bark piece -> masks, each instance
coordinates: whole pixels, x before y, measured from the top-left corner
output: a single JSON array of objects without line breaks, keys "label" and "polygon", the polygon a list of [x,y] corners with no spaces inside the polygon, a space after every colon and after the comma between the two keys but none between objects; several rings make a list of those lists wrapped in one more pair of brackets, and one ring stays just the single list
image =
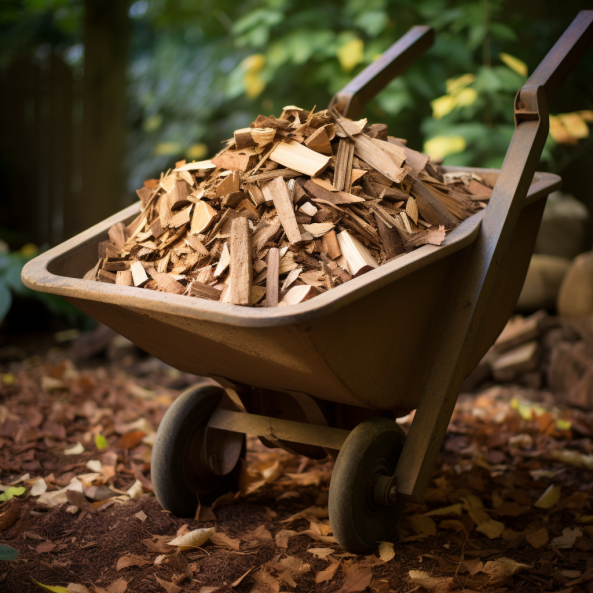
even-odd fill
[{"label": "bark piece", "polygon": [[279,273],[280,257],[280,250],[277,248],[271,248],[268,254],[268,261],[266,281],[266,302],[269,307],[276,306],[278,305]]},{"label": "bark piece", "polygon": [[360,202],[364,202],[366,199],[340,191],[330,191],[316,183],[312,180],[308,180],[304,185],[304,189],[311,195],[317,198],[336,205],[343,204],[347,204]]},{"label": "bark piece", "polygon": [[452,215],[433,195],[418,177],[412,174],[413,181],[412,192],[417,201],[418,210],[420,214],[426,221],[435,226],[444,225],[447,230],[455,228],[459,224],[459,220]]},{"label": "bark piece", "polygon": [[339,142],[335,165],[334,172],[333,186],[336,190],[350,193],[352,181],[352,171],[354,151],[354,144],[348,140],[342,139]]},{"label": "bark piece", "polygon": [[269,158],[273,161],[278,163],[286,167],[313,177],[324,171],[328,165],[331,159],[304,146],[294,141],[283,141],[273,151]]},{"label": "bark piece", "polygon": [[334,260],[341,256],[342,254],[336,234],[334,230],[332,230],[322,236],[322,249],[325,254],[332,260]]},{"label": "bark piece", "polygon": [[210,226],[217,214],[217,211],[206,202],[201,200],[195,205],[191,223],[191,233],[196,234],[202,233]]},{"label": "bark piece", "polygon": [[401,166],[406,157],[401,149],[401,158],[396,158],[396,153],[389,148],[389,144],[382,141],[370,138],[364,134],[360,134],[354,138],[354,154],[370,165],[390,180],[397,183],[401,182],[405,176],[406,170]]},{"label": "bark piece", "polygon": [[238,169],[244,172],[248,171],[252,167],[256,160],[256,152],[251,148],[240,150],[228,150],[216,157],[212,159],[212,163],[217,167],[233,170]]},{"label": "bark piece", "polygon": [[342,231],[337,236],[340,249],[344,257],[351,275],[355,277],[378,267],[377,263],[365,246],[359,241],[348,231]]},{"label": "bark piece", "polygon": [[295,216],[291,199],[285,182],[283,178],[278,177],[263,186],[262,191],[267,201],[272,200],[288,239],[292,245],[301,241],[301,236]]},{"label": "bark piece", "polygon": [[216,288],[203,283],[199,281],[195,281],[191,283],[189,294],[193,297],[197,297],[216,301],[220,300],[221,294],[222,296],[222,291]]},{"label": "bark piece", "polygon": [[252,284],[251,243],[249,232],[249,227],[247,219],[243,217],[238,217],[232,221],[230,259],[230,300],[233,304],[250,306],[252,303],[252,296],[251,292]]},{"label": "bark piece", "polygon": [[404,251],[401,238],[397,230],[394,225],[390,228],[379,214],[375,210],[374,214],[377,225],[377,229],[381,238],[386,255],[388,260],[403,253]]},{"label": "bark piece", "polygon": [[134,285],[135,287],[141,286],[146,283],[149,279],[147,275],[141,262],[137,261],[131,265],[130,270],[132,274]]},{"label": "bark piece", "polygon": [[119,285],[128,286],[134,286],[133,278],[132,273],[129,269],[124,271],[117,271],[116,276],[115,284]]},{"label": "bark piece", "polygon": [[310,149],[325,155],[333,155],[333,152],[331,142],[335,134],[332,123],[319,128],[305,140],[304,144]]},{"label": "bark piece", "polygon": [[216,195],[220,197],[240,190],[241,179],[241,175],[239,170],[234,170],[216,187]]}]

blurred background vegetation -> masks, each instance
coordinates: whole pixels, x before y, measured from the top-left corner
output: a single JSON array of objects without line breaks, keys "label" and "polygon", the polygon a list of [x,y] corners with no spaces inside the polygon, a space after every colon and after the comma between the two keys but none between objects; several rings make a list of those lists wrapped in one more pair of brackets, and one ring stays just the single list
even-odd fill
[{"label": "blurred background vegetation", "polygon": [[[500,167],[513,132],[513,100],[517,91],[581,8],[591,8],[588,0],[522,0],[243,0],[4,0],[0,5],[0,70],[6,84],[25,63],[37,65],[43,73],[65,63],[72,89],[67,121],[72,139],[62,159],[79,167],[60,183],[55,198],[44,198],[43,207],[26,207],[28,224],[23,224],[22,179],[35,177],[30,168],[38,142],[32,141],[17,150],[18,131],[2,135],[0,175],[17,180],[0,188],[0,238],[13,253],[27,243],[22,257],[30,257],[36,245],[56,244],[136,199],[134,190],[181,158],[200,160],[216,152],[236,128],[247,126],[260,113],[279,115],[284,105],[325,108],[330,97],[416,23],[434,26],[437,40],[433,48],[401,77],[391,83],[367,108],[365,114],[372,122],[387,122],[391,134],[451,165]],[[551,134],[539,169],[562,174],[566,190],[593,209],[593,196],[588,176],[593,164],[593,141],[589,134],[593,116],[593,58],[590,50],[552,103]],[[61,134],[49,122],[45,156],[54,158],[53,140]],[[0,104],[0,125],[13,125],[14,107]],[[102,127],[113,127],[112,148],[98,141]],[[40,192],[45,182],[42,173],[27,195]],[[8,286],[0,268],[0,294]],[[61,197],[65,187],[70,194],[70,204]],[[57,91],[48,115],[60,101]],[[29,223],[32,216],[44,219]]]}]

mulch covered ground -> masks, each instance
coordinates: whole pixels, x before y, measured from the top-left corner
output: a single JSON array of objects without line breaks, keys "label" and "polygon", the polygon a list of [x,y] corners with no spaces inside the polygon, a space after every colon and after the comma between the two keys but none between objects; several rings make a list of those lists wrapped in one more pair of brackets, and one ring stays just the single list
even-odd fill
[{"label": "mulch covered ground", "polygon": [[[461,396],[424,504],[409,507],[392,541],[381,545],[375,554],[364,557],[344,553],[334,541],[327,517],[327,500],[333,462],[295,457],[281,450],[264,448],[256,439],[249,439],[240,493],[217,500],[211,508],[202,508],[197,520],[181,520],[161,510],[150,488],[150,453],[155,431],[169,404],[194,380],[154,360],[127,355],[116,362],[73,365],[66,350],[52,349],[45,354],[2,366],[0,385],[0,492],[0,521],[0,542],[16,549],[20,555],[15,561],[0,561],[0,591],[10,593],[39,590],[33,579],[55,591],[92,592],[261,592],[452,591],[593,592],[593,413],[566,406],[561,396],[516,385],[491,385],[475,394]],[[204,543],[184,551],[168,542],[196,530],[203,530],[188,536]],[[407,429],[411,417],[401,423]]]}]

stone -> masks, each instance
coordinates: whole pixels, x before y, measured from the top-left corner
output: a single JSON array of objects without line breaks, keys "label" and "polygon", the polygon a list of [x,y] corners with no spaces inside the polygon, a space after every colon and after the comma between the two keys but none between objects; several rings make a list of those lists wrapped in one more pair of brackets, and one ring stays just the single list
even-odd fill
[{"label": "stone", "polygon": [[533,254],[523,287],[516,306],[516,310],[529,311],[543,309],[553,309],[556,305],[559,290],[563,279],[571,264],[568,259],[547,255]]},{"label": "stone", "polygon": [[562,281],[557,300],[557,306],[558,312],[561,316],[570,317],[584,317],[593,315],[593,250],[578,256],[571,264]]}]

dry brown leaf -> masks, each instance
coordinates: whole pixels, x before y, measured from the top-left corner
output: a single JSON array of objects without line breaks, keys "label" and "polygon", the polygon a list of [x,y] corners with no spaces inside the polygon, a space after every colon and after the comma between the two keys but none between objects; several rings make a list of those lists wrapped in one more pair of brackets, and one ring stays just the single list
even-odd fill
[{"label": "dry brown leaf", "polygon": [[182,587],[179,586],[174,583],[166,581],[157,576],[155,577],[160,586],[168,592],[166,593],[179,593],[182,591]]},{"label": "dry brown leaf", "polygon": [[534,504],[535,507],[543,509],[549,509],[557,504],[560,498],[561,490],[560,486],[554,485],[550,485],[547,489]]},{"label": "dry brown leaf", "polygon": [[39,544],[36,548],[36,552],[39,554],[46,553],[50,552],[55,549],[57,545],[50,541],[46,541],[41,544]]},{"label": "dry brown leaf", "polygon": [[131,566],[142,566],[153,563],[151,560],[139,555],[129,553],[131,554],[126,554],[120,557],[118,561],[116,566],[116,570],[118,571]]},{"label": "dry brown leaf", "polygon": [[280,584],[278,580],[270,574],[264,571],[261,571],[254,574],[254,579],[256,582],[250,591],[250,593],[279,593],[280,589]]},{"label": "dry brown leaf", "polygon": [[316,531],[311,529],[299,532],[298,531],[297,535],[307,535],[313,539],[325,543],[337,543],[336,537],[332,536],[326,536],[322,535]]},{"label": "dry brown leaf", "polygon": [[372,578],[372,570],[368,567],[361,567],[354,564],[344,564],[342,568],[343,572],[347,575],[342,586],[336,593],[351,593],[363,591],[370,585]]},{"label": "dry brown leaf", "polygon": [[387,562],[393,559],[395,555],[394,544],[390,542],[381,542],[378,549],[379,557],[382,561]]},{"label": "dry brown leaf", "polygon": [[548,543],[549,539],[548,530],[544,527],[542,527],[536,531],[528,531],[526,535],[526,539],[528,543],[536,549],[538,549]]},{"label": "dry brown leaf", "polygon": [[422,587],[434,593],[444,593],[456,587],[454,579],[450,577],[432,577],[424,571],[414,570],[409,570],[409,582]]},{"label": "dry brown leaf", "polygon": [[13,498],[10,502],[10,506],[4,512],[0,514],[0,531],[4,530],[11,526],[19,517],[21,512],[21,505],[17,500]]},{"label": "dry brown leaf", "polygon": [[310,548],[306,551],[318,558],[325,558],[330,555],[334,552],[334,549],[330,548]]},{"label": "dry brown leaf", "polygon": [[327,568],[322,571],[318,572],[315,577],[315,582],[319,584],[320,583],[332,580],[339,566],[339,562],[335,562],[330,564]]},{"label": "dry brown leaf", "polygon": [[486,562],[481,572],[485,573],[497,578],[513,576],[523,569],[530,568],[532,567],[527,564],[523,564],[509,558],[501,557],[495,560]]},{"label": "dry brown leaf", "polygon": [[276,545],[280,548],[286,549],[288,546],[288,541],[292,536],[296,535],[297,532],[293,530],[281,530],[275,534],[275,539]]},{"label": "dry brown leaf", "polygon": [[113,582],[106,588],[109,593],[123,593],[127,590],[128,583],[125,579],[120,578]]},{"label": "dry brown leaf", "polygon": [[222,532],[216,532],[210,537],[210,541],[215,545],[232,549],[238,551],[240,550],[241,539],[233,538]]},{"label": "dry brown leaf", "polygon": [[561,536],[556,537],[552,540],[552,544],[557,548],[569,548],[573,547],[575,543],[577,538],[583,535],[583,532],[578,528],[571,529],[570,527],[564,528]]},{"label": "dry brown leaf", "polygon": [[171,536],[153,536],[150,538],[141,540],[144,545],[146,546],[149,551],[158,553],[163,554],[167,554],[171,552],[171,548],[168,544]]},{"label": "dry brown leaf", "polygon": [[416,514],[418,515],[412,515],[407,517],[407,520],[414,532],[425,537],[432,536],[436,536],[436,523],[429,517],[422,515]]},{"label": "dry brown leaf", "polygon": [[456,531],[456,532],[461,531],[467,532],[466,526],[460,521],[455,519],[451,519],[449,520],[444,520],[439,523],[439,528],[444,529],[450,529]]},{"label": "dry brown leaf", "polygon": [[201,547],[205,543],[206,543],[215,532],[215,528],[200,528],[175,538],[167,543],[170,546],[178,546],[181,551],[189,550],[195,548]]}]

